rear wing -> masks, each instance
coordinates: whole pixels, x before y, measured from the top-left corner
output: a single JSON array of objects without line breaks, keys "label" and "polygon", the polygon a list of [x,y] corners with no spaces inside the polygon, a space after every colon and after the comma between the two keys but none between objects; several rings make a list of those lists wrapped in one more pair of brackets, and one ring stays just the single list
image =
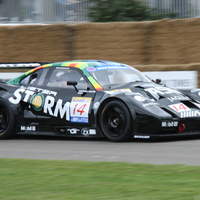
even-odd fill
[{"label": "rear wing", "polygon": [[23,74],[31,69],[38,67],[42,65],[48,64],[51,62],[29,62],[31,63],[25,62],[21,62],[19,63],[0,63],[0,82],[6,82]]},{"label": "rear wing", "polygon": [[19,63],[0,63],[0,70],[3,69],[7,69],[7,68],[11,69],[22,68],[34,68],[45,64],[49,64],[51,62],[31,62],[29,63],[25,62],[21,62]]}]

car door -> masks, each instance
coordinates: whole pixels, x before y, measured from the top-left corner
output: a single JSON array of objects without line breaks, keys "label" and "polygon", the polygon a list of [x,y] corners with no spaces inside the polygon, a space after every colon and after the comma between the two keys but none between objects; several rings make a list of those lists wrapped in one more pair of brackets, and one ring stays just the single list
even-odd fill
[{"label": "car door", "polygon": [[[47,94],[48,92],[44,87],[45,82],[47,77],[51,70],[50,68],[41,68],[41,69],[34,71],[21,80],[19,84],[20,86],[21,87],[14,92],[14,96],[9,99],[15,104],[20,102],[18,102],[19,99],[23,110],[24,120],[25,124],[29,125],[28,124],[41,122],[41,120],[40,116],[42,112],[43,103],[44,99],[44,95],[42,94]],[[43,119],[44,121],[49,119],[49,117]]]},{"label": "car door", "polygon": [[93,123],[91,115],[91,107],[96,92],[92,85],[88,81],[84,76],[79,69],[63,67],[56,67],[51,69],[52,70],[43,87],[43,89],[34,96],[31,101],[32,112],[36,115],[38,119],[40,118],[43,123],[54,125],[66,125],[66,126],[74,124],[85,124],[85,126],[89,125]]}]

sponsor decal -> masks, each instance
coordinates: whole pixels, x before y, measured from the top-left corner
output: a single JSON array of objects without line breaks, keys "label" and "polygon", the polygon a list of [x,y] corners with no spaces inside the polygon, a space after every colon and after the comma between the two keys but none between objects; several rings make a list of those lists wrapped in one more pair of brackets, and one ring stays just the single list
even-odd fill
[{"label": "sponsor decal", "polygon": [[81,131],[81,133],[83,136],[96,135],[96,130],[94,129],[83,128]]},{"label": "sponsor decal", "polygon": [[184,111],[188,111],[191,110],[191,109],[187,107],[187,106],[182,103],[179,103],[171,105],[168,106],[174,110],[179,113]]},{"label": "sponsor decal", "polygon": [[198,110],[191,111],[193,110],[189,111],[184,111],[180,113],[180,118],[186,118],[195,117],[199,117],[200,115],[200,111]]},{"label": "sponsor decal", "polygon": [[115,65],[117,66],[113,65],[107,66],[108,65],[104,66],[98,67],[93,68],[95,67],[88,67],[85,69],[89,72],[96,71],[106,70],[117,69],[129,69],[129,68],[125,66]]},{"label": "sponsor decal", "polygon": [[85,69],[89,72],[91,72],[96,71],[95,67],[88,67]]},{"label": "sponsor decal", "polygon": [[71,68],[67,67],[56,67],[56,69],[60,69],[69,70]]},{"label": "sponsor decal", "polygon": [[89,129],[85,128],[84,127],[81,131],[81,134],[84,136],[89,136]]},{"label": "sponsor decal", "polygon": [[79,92],[81,94],[86,93],[96,93],[96,91],[94,90],[79,90],[78,94]]},{"label": "sponsor decal", "polygon": [[41,94],[37,94],[33,96],[31,100],[31,103],[33,107],[36,111],[40,111],[42,109],[44,102],[44,96]]},{"label": "sponsor decal", "polygon": [[21,126],[20,129],[22,131],[36,131],[36,126]]},{"label": "sponsor decal", "polygon": [[159,99],[160,96],[158,95],[173,94],[177,94],[181,95],[182,93],[176,90],[170,89],[172,88],[162,87],[157,87],[153,88],[149,88],[145,89],[145,91],[150,93],[156,100],[160,100]]},{"label": "sponsor decal", "polygon": [[97,101],[94,105],[94,108],[97,109],[100,105],[99,101],[98,103]]},{"label": "sponsor decal", "polygon": [[192,100],[188,97],[186,96],[175,96],[171,97],[168,97],[167,99],[172,102],[177,101]]},{"label": "sponsor decal", "polygon": [[123,93],[128,93],[132,91],[128,88],[126,89],[118,89],[110,91],[104,91],[108,94],[112,94]]},{"label": "sponsor decal", "polygon": [[151,137],[147,135],[134,135],[134,138],[143,139],[149,139]]},{"label": "sponsor decal", "polygon": [[131,92],[126,92],[125,95],[129,96],[139,94],[139,95],[141,94],[137,93],[130,91]]},{"label": "sponsor decal", "polygon": [[96,91],[91,91],[83,90],[79,90],[78,93],[79,95],[83,95],[85,93],[96,93]]},{"label": "sponsor decal", "polygon": [[125,95],[129,96],[133,95],[136,100],[139,101],[145,101],[146,98],[141,94],[137,92],[138,93],[134,92],[133,92],[129,91],[131,92],[126,92]]},{"label": "sponsor decal", "polygon": [[80,129],[74,128],[70,129],[67,129],[68,132],[69,130],[70,134],[72,134],[73,135],[79,133],[77,132],[81,130]]},{"label": "sponsor decal", "polygon": [[178,121],[163,121],[162,123],[162,127],[177,127],[178,125]]},{"label": "sponsor decal", "polygon": [[73,97],[71,102],[70,109],[71,119],[70,117],[71,121],[71,122],[82,123],[87,123],[89,122],[88,115],[91,102],[92,98],[84,97]]},{"label": "sponsor decal", "polygon": [[167,94],[171,94],[176,93],[180,94],[182,93],[178,91],[170,88],[164,87],[157,87],[153,88],[148,88],[144,90],[152,94],[153,93],[154,94],[158,94],[162,95]]},{"label": "sponsor decal", "polygon": [[[10,97],[8,100],[13,104],[18,104],[22,98],[21,94],[25,92],[25,89],[18,89],[14,92],[14,96],[16,97]],[[34,94],[34,93],[35,92],[31,93]],[[26,94],[25,98],[27,96]],[[28,95],[27,99],[29,97]]]},{"label": "sponsor decal", "polygon": [[[14,92],[14,97],[10,97],[8,100],[13,104],[18,104],[21,100],[25,101],[23,102],[28,102],[29,99],[30,101],[30,97],[31,99],[33,95],[37,93],[51,95],[56,96],[57,94],[57,92],[48,90],[46,90],[39,88],[31,87],[25,88],[27,87],[22,87],[18,89]],[[25,95],[23,99],[22,99],[22,95],[24,93]]]},{"label": "sponsor decal", "polygon": [[134,98],[138,101],[145,101],[145,98],[142,96],[134,96]]},{"label": "sponsor decal", "polygon": [[[43,108],[43,112],[52,116],[57,117],[59,116],[62,120],[63,119],[65,114],[66,116],[65,120],[70,121],[70,111],[69,113],[70,107],[70,102],[65,102],[64,104],[62,99],[60,99],[56,102],[55,103],[55,98],[51,96],[47,96],[45,100],[45,102]],[[55,104],[55,109],[53,109],[54,107]]]},{"label": "sponsor decal", "polygon": [[[65,102],[64,103],[62,99],[58,99],[57,102],[54,97],[58,94],[57,93],[53,91],[45,90],[38,88],[33,88],[35,87],[28,88],[28,89],[24,87],[18,89],[14,92],[14,96],[9,98],[8,100],[13,104],[17,104],[21,101],[28,102],[30,102],[35,110],[38,111],[43,110],[44,113],[55,117],[59,117],[63,119],[65,115],[65,120],[77,123],[89,123],[88,115],[90,106],[91,104],[92,98],[80,97],[73,97],[71,102]],[[44,94],[48,95],[44,98],[43,94]],[[22,97],[22,93],[23,95],[25,97]]]},{"label": "sponsor decal", "polygon": [[143,104],[143,107],[154,106],[158,106],[160,104],[158,103],[153,102],[149,103]]},{"label": "sponsor decal", "polygon": [[96,130],[94,129],[90,129],[89,132],[90,135],[96,135]]}]

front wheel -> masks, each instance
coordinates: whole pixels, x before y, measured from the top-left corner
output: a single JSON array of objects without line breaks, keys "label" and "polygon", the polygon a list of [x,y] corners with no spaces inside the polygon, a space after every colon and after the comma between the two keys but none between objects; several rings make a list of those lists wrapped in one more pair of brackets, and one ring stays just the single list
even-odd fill
[{"label": "front wheel", "polygon": [[15,121],[13,113],[9,105],[4,99],[0,99],[0,139],[8,139],[14,137],[15,133],[14,134],[15,128]]},{"label": "front wheel", "polygon": [[130,113],[128,109],[125,104],[118,100],[114,100],[107,103],[100,113],[100,126],[103,133],[108,140],[116,142],[121,141],[126,141],[130,139],[131,137],[131,118]]}]

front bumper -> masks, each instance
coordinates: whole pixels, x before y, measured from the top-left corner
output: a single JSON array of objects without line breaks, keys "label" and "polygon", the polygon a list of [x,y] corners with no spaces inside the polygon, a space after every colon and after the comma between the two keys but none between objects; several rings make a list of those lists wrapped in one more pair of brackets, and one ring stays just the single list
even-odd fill
[{"label": "front bumper", "polygon": [[132,138],[135,139],[146,139],[144,140],[153,139],[168,139],[172,138],[170,139],[187,138],[196,138],[200,137],[200,131],[196,131],[194,132],[189,132],[173,133],[156,134],[152,134],[136,133],[132,133]]}]

